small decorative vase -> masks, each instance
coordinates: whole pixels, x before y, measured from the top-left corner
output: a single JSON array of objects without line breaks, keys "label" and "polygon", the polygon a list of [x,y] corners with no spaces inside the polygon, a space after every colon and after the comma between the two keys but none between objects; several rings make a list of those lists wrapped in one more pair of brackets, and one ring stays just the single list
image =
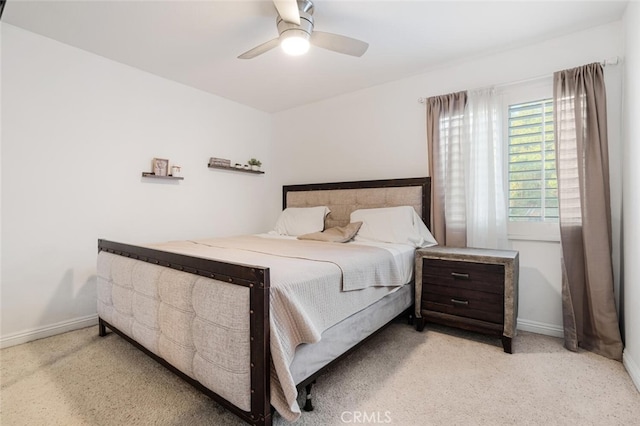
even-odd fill
[{"label": "small decorative vase", "polygon": [[255,171],[259,171],[260,167],[256,165],[251,165],[251,170]]}]

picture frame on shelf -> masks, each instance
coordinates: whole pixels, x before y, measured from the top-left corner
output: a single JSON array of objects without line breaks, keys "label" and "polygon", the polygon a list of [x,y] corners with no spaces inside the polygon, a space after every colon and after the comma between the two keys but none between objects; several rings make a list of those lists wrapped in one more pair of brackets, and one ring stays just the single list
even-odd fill
[{"label": "picture frame on shelf", "polygon": [[157,176],[168,176],[169,166],[169,159],[154,158],[152,162],[152,172]]}]

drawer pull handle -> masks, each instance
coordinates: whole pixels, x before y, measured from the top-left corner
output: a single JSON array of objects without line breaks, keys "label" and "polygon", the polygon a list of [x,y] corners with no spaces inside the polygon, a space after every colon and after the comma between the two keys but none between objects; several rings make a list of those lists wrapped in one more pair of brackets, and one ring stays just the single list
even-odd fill
[{"label": "drawer pull handle", "polygon": [[451,302],[454,304],[461,305],[465,305],[465,306],[469,304],[469,301],[467,300],[461,300],[453,299],[452,297]]},{"label": "drawer pull handle", "polygon": [[467,273],[463,273],[451,272],[451,274],[454,278],[455,279],[469,279],[469,274]]}]

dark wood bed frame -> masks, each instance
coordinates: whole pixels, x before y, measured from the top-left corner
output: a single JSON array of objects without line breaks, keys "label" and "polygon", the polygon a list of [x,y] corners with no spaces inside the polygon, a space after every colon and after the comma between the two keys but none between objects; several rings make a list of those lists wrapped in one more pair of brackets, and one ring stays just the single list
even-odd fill
[{"label": "dark wood bed frame", "polygon": [[[244,411],[206,387],[196,380],[183,373],[162,358],[153,353],[109,323],[99,317],[99,335],[105,337],[107,328],[118,334],[177,375],[248,423],[255,425],[271,425],[273,412],[270,403],[270,339],[269,316],[270,277],[269,268],[250,265],[236,264],[189,256],[99,239],[98,250],[214,279],[249,288],[250,298],[250,328],[251,412]],[[422,186],[422,216],[426,224],[430,226],[430,178],[417,178],[296,185],[283,186],[283,208],[286,208],[287,193],[293,191],[353,189],[416,186]],[[328,369],[383,329],[384,326],[296,386],[300,389],[309,385]],[[408,313],[413,312],[410,306]]]}]

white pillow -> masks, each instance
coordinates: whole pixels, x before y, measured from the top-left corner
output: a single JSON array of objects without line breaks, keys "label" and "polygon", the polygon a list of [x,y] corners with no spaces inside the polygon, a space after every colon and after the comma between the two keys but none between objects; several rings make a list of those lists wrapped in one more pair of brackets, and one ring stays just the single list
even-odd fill
[{"label": "white pillow", "polygon": [[438,244],[422,220],[413,207],[409,206],[401,206],[399,207],[369,209],[362,209],[352,212],[350,218],[351,222],[361,221],[363,223],[354,240],[357,241],[376,241],[394,243],[407,244],[416,247],[426,247]]},{"label": "white pillow", "polygon": [[319,207],[297,208],[286,208],[280,215],[275,225],[274,232],[281,235],[295,236],[324,231],[324,222],[325,216],[331,211],[325,206],[317,206]]}]

